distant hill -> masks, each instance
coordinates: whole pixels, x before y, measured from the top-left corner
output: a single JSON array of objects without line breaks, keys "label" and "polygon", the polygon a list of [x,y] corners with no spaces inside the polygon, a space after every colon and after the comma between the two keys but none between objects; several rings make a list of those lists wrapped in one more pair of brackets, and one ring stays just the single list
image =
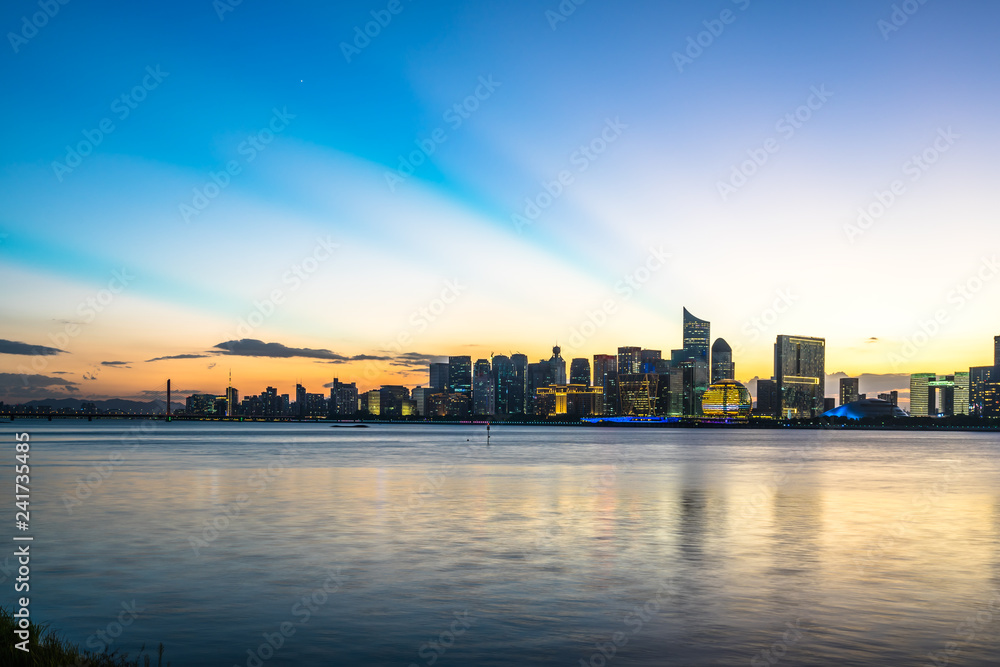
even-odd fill
[{"label": "distant hill", "polygon": [[[163,414],[165,405],[164,401],[139,401],[123,399],[91,400],[72,398],[53,398],[33,400],[23,404],[30,407],[47,406],[54,410],[58,410],[63,408],[80,409],[83,403],[93,403],[99,412],[114,411],[129,412],[133,414]],[[182,403],[172,402],[173,411],[181,410],[186,406]]]}]

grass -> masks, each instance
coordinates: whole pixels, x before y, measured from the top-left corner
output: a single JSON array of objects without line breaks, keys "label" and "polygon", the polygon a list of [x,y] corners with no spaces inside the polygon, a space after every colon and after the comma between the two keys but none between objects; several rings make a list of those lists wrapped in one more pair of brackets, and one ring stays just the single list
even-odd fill
[{"label": "grass", "polygon": [[[136,658],[129,658],[127,654],[121,654],[116,650],[110,653],[97,653],[83,651],[71,643],[62,639],[46,625],[31,623],[29,627],[30,639],[29,644],[30,652],[25,652],[16,648],[15,644],[21,640],[14,634],[17,624],[12,611],[0,606],[0,631],[3,635],[3,640],[0,644],[0,665],[14,667],[152,667],[151,655],[144,655],[145,645],[141,648]],[[159,644],[156,662],[156,667],[164,667],[163,658],[164,646]]]}]

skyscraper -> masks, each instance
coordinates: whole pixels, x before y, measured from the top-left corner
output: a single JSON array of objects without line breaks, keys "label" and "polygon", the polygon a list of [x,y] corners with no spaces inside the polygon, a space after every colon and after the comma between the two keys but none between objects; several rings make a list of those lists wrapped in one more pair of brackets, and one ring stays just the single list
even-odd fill
[{"label": "skyscraper", "polygon": [[936,381],[937,377],[935,373],[918,373],[910,375],[910,415],[914,417],[933,416],[937,414],[934,388],[929,384]]},{"label": "skyscraper", "polygon": [[640,347],[633,347],[618,347],[617,369],[619,374],[632,374],[641,373],[641,355],[642,351]]},{"label": "skyscraper", "polygon": [[762,416],[767,416],[772,417],[777,415],[779,407],[777,388],[777,383],[772,379],[758,379],[757,384],[757,405],[754,414]]},{"label": "skyscraper", "polygon": [[969,373],[969,408],[970,414],[982,416],[990,416],[987,404],[987,395],[990,385],[1000,382],[1000,366],[982,366],[980,367],[971,367]]},{"label": "skyscraper", "polygon": [[774,349],[774,378],[777,385],[778,399],[780,406],[780,417],[788,419],[803,419],[815,417],[822,414],[825,402],[825,339],[813,337],[778,335]]},{"label": "skyscraper", "polygon": [[471,393],[472,387],[472,361],[470,356],[450,356],[448,364],[448,384],[447,389],[449,393]]},{"label": "skyscraper", "polygon": [[1000,367],[1000,335],[994,337],[994,367]]},{"label": "skyscraper", "polygon": [[710,329],[710,322],[697,318],[684,308],[683,313],[683,349],[689,353],[689,358],[709,362]]},{"label": "skyscraper", "polygon": [[492,359],[492,370],[495,387],[494,392],[495,414],[515,414],[512,408],[511,401],[514,379],[514,368],[511,359],[505,355],[494,355]]},{"label": "skyscraper", "polygon": [[589,359],[584,358],[575,358],[571,361],[569,383],[573,384],[590,386],[591,382],[591,372]]},{"label": "skyscraper", "polygon": [[478,359],[475,364],[473,372],[472,390],[473,396],[473,415],[495,415],[495,383],[490,363],[488,359]]},{"label": "skyscraper", "polygon": [[551,372],[551,384],[559,385],[563,385],[567,384],[566,362],[561,356],[561,348],[557,345],[552,348],[553,354],[549,361]]},{"label": "skyscraper", "polygon": [[438,391],[445,392],[448,388],[449,364],[445,363],[431,363],[429,369],[429,388],[431,392]]},{"label": "skyscraper", "polygon": [[726,379],[735,380],[735,369],[732,354],[732,350],[728,343],[722,338],[718,338],[713,344],[711,350],[711,383],[715,384],[722,380]]},{"label": "skyscraper", "polygon": [[656,373],[656,363],[662,360],[662,350],[642,349],[640,352],[640,372],[645,373]]},{"label": "skyscraper", "polygon": [[846,377],[840,379],[840,405],[845,405],[859,400],[859,378],[852,378]]},{"label": "skyscraper", "polygon": [[528,359],[526,355],[517,353],[510,356],[513,367],[514,378],[511,386],[511,390],[509,400],[510,414],[526,414],[527,408],[527,390],[528,368]]},{"label": "skyscraper", "polygon": [[307,401],[306,396],[307,392],[304,386],[300,384],[296,384],[296,412],[299,417],[304,417],[306,414]]},{"label": "skyscraper", "polygon": [[617,356],[605,354],[596,354],[594,358],[593,380],[594,386],[599,386],[603,388],[603,415],[616,415],[615,407],[617,399]]}]

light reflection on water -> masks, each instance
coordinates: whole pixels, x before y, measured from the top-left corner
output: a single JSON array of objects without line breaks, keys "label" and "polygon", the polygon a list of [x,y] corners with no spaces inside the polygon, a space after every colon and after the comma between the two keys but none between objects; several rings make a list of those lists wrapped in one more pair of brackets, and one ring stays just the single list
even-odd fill
[{"label": "light reflection on water", "polygon": [[[134,424],[25,421],[6,426],[2,436],[13,453],[13,427],[32,434],[32,612],[82,645],[115,620],[123,602],[135,601],[140,615],[113,644],[134,653],[140,644],[164,643],[174,665],[246,665],[267,634],[280,646],[266,665],[550,665],[778,664],[799,665],[932,665],[929,652],[960,665],[1000,664],[1000,438],[995,434],[815,431],[655,430],[494,426],[489,449],[483,427],[397,426],[350,429],[313,425],[157,423],[143,439],[120,439]],[[10,466],[2,466],[5,489],[12,486]],[[78,486],[90,474],[94,489]]]}]

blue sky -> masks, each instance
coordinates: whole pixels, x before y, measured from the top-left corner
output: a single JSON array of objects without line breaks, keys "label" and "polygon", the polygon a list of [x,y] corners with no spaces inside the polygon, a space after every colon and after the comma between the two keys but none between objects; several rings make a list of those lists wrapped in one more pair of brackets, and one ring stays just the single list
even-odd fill
[{"label": "blue sky", "polygon": [[[667,350],[680,344],[680,308],[688,307],[734,345],[739,378],[770,375],[770,345],[778,333],[826,336],[831,373],[948,372],[989,361],[998,291],[989,267],[1000,239],[992,197],[997,149],[997,6],[987,2],[605,2],[589,0],[554,24],[558,2],[401,3],[376,2],[267,4],[246,0],[223,14],[209,1],[136,6],[71,0],[35,32],[22,28],[40,10],[37,2],[12,2],[0,10],[7,50],[0,58],[6,105],[1,105],[0,214],[3,339],[44,346],[121,267],[137,276],[44,370],[77,378],[124,354],[134,367],[105,373],[82,389],[109,394],[138,390],[169,374],[214,391],[223,371],[204,359],[146,364],[144,359],[198,353],[238,336],[345,355],[389,355],[386,343],[410,335],[402,351],[425,356],[519,350],[537,358],[558,340],[574,356],[593,356],[627,344]],[[316,384],[332,370],[312,358],[240,359],[247,386],[302,378]],[[336,372],[369,381],[425,382],[419,366],[346,364]],[[296,287],[282,278],[327,239],[340,249]],[[112,128],[72,172],[53,166],[102,125]],[[434,303],[450,279],[466,286],[458,299],[421,327],[419,311]],[[655,248],[671,258],[630,293],[615,287],[642,268]],[[374,17],[392,17],[348,62],[343,48]],[[195,216],[183,212],[228,166],[237,171]],[[238,326],[276,288],[285,298],[258,327]],[[391,189],[386,179],[422,142],[434,149]],[[896,183],[899,193],[867,229],[848,229]],[[724,197],[719,190],[753,154],[768,158]],[[614,312],[593,334],[580,337],[581,323],[611,300]],[[527,200],[549,203],[531,224],[518,229],[511,216],[525,214]],[[923,342],[922,324],[942,311],[941,326]],[[935,162],[914,168],[911,157],[927,151]],[[770,314],[781,294],[793,294],[787,309]],[[13,371],[24,359],[3,354],[0,361]]]}]

